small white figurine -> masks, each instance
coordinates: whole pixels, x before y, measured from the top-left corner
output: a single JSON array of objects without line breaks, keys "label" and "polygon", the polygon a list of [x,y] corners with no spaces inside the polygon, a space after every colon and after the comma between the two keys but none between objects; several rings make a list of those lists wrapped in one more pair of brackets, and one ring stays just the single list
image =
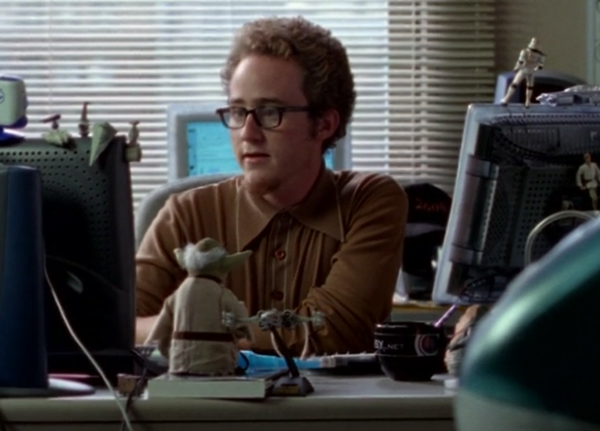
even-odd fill
[{"label": "small white figurine", "polygon": [[584,163],[578,167],[576,175],[576,185],[582,190],[587,190],[591,201],[592,210],[598,210],[598,197],[597,190],[600,179],[600,170],[595,162],[592,161],[591,153],[587,152],[583,155]]},{"label": "small white figurine", "polygon": [[144,344],[158,343],[158,349],[163,356],[169,359],[169,373],[179,375],[222,376],[233,375],[237,364],[239,351],[237,343],[242,337],[252,341],[252,333],[248,325],[241,323],[230,328],[222,324],[223,314],[232,314],[238,319],[248,318],[247,309],[230,290],[222,285],[222,281],[231,270],[243,264],[252,252],[246,251],[230,255],[218,242],[211,238],[205,238],[195,245],[189,244],[183,249],[175,249],[176,258],[181,267],[188,271],[188,276],[175,292],[167,298],[154,326]]},{"label": "small white figurine", "polygon": [[537,48],[537,42],[536,38],[532,38],[527,48],[521,50],[519,57],[515,65],[514,70],[517,72],[504,97],[501,102],[504,105],[506,105],[514,92],[522,81],[524,78],[526,81],[526,91],[525,106],[529,108],[534,86],[534,73],[543,68],[545,60],[545,54]]}]

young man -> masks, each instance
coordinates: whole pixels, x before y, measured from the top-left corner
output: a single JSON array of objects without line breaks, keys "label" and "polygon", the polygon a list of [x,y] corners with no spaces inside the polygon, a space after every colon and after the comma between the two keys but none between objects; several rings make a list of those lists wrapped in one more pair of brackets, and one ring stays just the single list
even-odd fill
[{"label": "young man", "polygon": [[[327,31],[301,18],[267,18],[245,24],[237,36],[221,76],[229,104],[218,111],[225,126],[230,129],[234,153],[243,170],[242,175],[215,185],[194,189],[171,197],[158,215],[141,244],[137,256],[137,342],[143,341],[164,301],[186,276],[176,263],[174,249],[210,236],[222,243],[229,252],[252,250],[253,254],[243,268],[231,272],[225,283],[253,314],[260,310],[291,309],[307,317],[319,310],[325,317],[325,326],[310,326],[310,352],[316,354],[372,350],[374,326],[388,317],[402,256],[402,248],[407,212],[407,199],[402,187],[386,175],[328,171],[324,165],[322,154],[344,135],[354,107],[355,95],[353,79],[344,46]],[[297,330],[281,330],[281,335],[288,347],[297,354],[303,349],[304,335],[300,326]],[[270,334],[255,327],[252,349],[271,350]]]}]

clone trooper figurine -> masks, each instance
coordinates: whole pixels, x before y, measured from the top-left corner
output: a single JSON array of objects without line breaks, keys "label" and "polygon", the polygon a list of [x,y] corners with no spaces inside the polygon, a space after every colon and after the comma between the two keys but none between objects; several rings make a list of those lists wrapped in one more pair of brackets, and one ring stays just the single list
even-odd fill
[{"label": "clone trooper figurine", "polygon": [[533,91],[534,81],[534,72],[543,68],[545,60],[545,54],[537,48],[537,42],[536,38],[532,38],[527,48],[521,50],[519,57],[515,65],[514,70],[517,72],[505,96],[501,101],[502,105],[506,105],[512,95],[524,78],[526,81],[526,91],[525,106],[529,108]]}]

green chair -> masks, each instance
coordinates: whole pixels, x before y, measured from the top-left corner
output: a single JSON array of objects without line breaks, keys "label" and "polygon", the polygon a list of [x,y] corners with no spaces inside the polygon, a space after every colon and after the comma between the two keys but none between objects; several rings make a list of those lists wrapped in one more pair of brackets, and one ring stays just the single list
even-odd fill
[{"label": "green chair", "polygon": [[600,431],[600,217],[582,225],[566,237],[541,259],[527,267],[511,284],[505,294],[477,326],[467,347],[460,371],[460,384],[455,401],[455,420],[458,431]]}]

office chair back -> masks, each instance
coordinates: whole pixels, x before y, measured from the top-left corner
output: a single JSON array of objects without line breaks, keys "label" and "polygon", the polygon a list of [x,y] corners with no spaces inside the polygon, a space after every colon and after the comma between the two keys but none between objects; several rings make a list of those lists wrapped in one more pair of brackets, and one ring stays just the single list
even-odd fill
[{"label": "office chair back", "polygon": [[141,200],[135,214],[135,245],[137,250],[147,230],[159,211],[164,205],[167,200],[172,194],[182,192],[194,188],[216,183],[230,178],[233,175],[225,174],[217,174],[213,175],[208,175],[188,177],[181,178],[167,183],[157,188],[151,192]]}]

